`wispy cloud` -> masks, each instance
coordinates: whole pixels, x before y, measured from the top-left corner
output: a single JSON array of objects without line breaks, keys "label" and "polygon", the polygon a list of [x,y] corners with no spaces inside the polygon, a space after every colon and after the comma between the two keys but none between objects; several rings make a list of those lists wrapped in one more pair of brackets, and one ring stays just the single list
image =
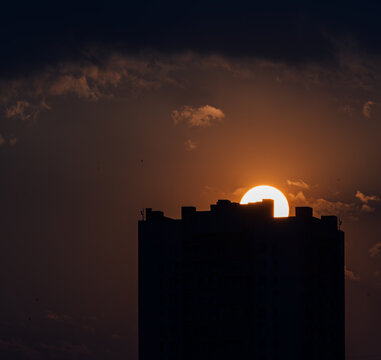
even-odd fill
[{"label": "wispy cloud", "polygon": [[375,208],[370,206],[366,204],[362,204],[361,209],[362,212],[369,213],[375,211]]},{"label": "wispy cloud", "polygon": [[[371,92],[381,79],[379,64],[376,60],[367,58],[356,59],[340,54],[338,60],[340,67],[335,69],[314,65],[308,65],[298,68],[291,67],[284,63],[259,60],[228,59],[221,56],[200,56],[191,52],[167,56],[162,54],[138,56],[114,52],[107,56],[94,49],[86,49],[86,56],[73,62],[65,61],[41,70],[21,79],[0,79],[0,112],[9,119],[36,120],[42,113],[51,109],[57,98],[76,97],[86,101],[96,101],[100,99],[133,96],[149,89],[158,89],[165,85],[184,87],[190,67],[201,74],[209,70],[226,72],[231,75],[247,78],[254,78],[258,75],[284,83],[297,83],[305,88],[318,87],[331,88],[334,83],[341,89],[345,87],[354,91],[361,89]],[[209,126],[226,118],[223,111],[211,105],[207,105],[196,108],[189,106],[174,110],[172,117],[176,123],[183,121],[190,126],[198,127]],[[365,107],[365,114],[370,115],[379,103],[371,100],[362,99],[357,104],[345,104],[354,108]],[[300,182],[303,189],[306,183],[291,179],[292,184]],[[370,93],[368,98],[374,98]],[[4,133],[6,129],[0,129]]]},{"label": "wispy cloud", "polygon": [[292,206],[309,206],[313,208],[314,212],[317,216],[326,215],[335,215],[343,217],[347,217],[355,219],[361,210],[361,208],[354,203],[349,203],[341,201],[332,201],[319,197],[321,198],[306,197],[302,191],[299,191],[297,194],[289,193],[289,200]]},{"label": "wispy cloud", "polygon": [[70,75],[65,75],[59,77],[52,85],[50,88],[50,93],[53,95],[61,95],[71,93],[76,94],[80,98],[93,99],[97,99],[100,94],[98,94],[95,88],[91,88],[89,84],[86,76],[84,75],[77,77]]},{"label": "wispy cloud", "polygon": [[13,137],[9,139],[9,145],[14,145],[18,142],[18,138],[14,137]]},{"label": "wispy cloud", "polygon": [[302,180],[300,179],[298,180],[287,180],[287,184],[291,186],[300,187],[300,188],[309,189],[310,187],[311,186]]},{"label": "wispy cloud", "polygon": [[[378,118],[380,114],[381,104],[381,102],[370,101],[366,101],[363,106],[362,110],[362,114],[367,118],[377,117]],[[377,96],[379,96],[378,93]]]},{"label": "wispy cloud", "polygon": [[291,193],[289,193],[289,199],[293,204],[295,206],[302,206],[306,205],[306,198],[303,192],[301,191],[300,191],[295,194]]},{"label": "wispy cloud", "polygon": [[28,101],[18,101],[13,105],[6,109],[6,116],[9,118],[13,117],[17,117],[21,119],[22,120],[28,120],[31,116],[31,115],[28,111],[31,106]]},{"label": "wispy cloud", "polygon": [[[58,98],[63,99],[74,97],[86,101],[96,101],[103,99],[133,97],[148,89],[157,89],[166,84],[180,86],[172,73],[179,69],[174,59],[162,57],[153,59],[148,57],[130,56],[114,53],[107,57],[97,56],[95,50],[90,60],[83,60],[75,62],[64,62],[37,72],[21,79],[0,79],[0,113],[8,119],[27,121],[35,121],[42,113],[52,109],[52,103],[56,102]],[[13,146],[17,141],[13,140],[8,143]],[[7,129],[1,128],[0,132],[6,132]]]},{"label": "wispy cloud", "polygon": [[354,273],[354,272],[350,270],[345,267],[345,278],[352,281],[360,281],[360,277],[359,275]]},{"label": "wispy cloud", "polygon": [[323,215],[321,214],[344,216],[352,216],[356,214],[357,210],[353,203],[348,203],[340,201],[331,201],[321,198],[313,201],[311,205],[318,214]]},{"label": "wispy cloud", "polygon": [[226,117],[222,110],[209,105],[202,106],[197,108],[190,106],[185,105],[180,109],[172,111],[172,118],[175,124],[178,124],[182,122],[186,122],[189,126],[196,127],[205,127],[210,126],[216,122],[222,121]]},{"label": "wispy cloud", "polygon": [[46,318],[47,318],[54,321],[67,324],[71,324],[73,323],[73,319],[70,315],[64,314],[58,314],[53,312],[49,310],[47,310],[46,313]]},{"label": "wispy cloud", "polygon": [[115,89],[123,85],[126,92],[134,94],[145,89],[157,88],[166,83],[175,83],[170,74],[173,68],[170,64],[160,61],[124,56],[117,54],[111,54],[107,59],[72,63],[63,63],[22,80],[12,80],[0,82],[0,100],[7,118],[15,118],[23,120],[36,119],[42,110],[50,110],[51,106],[47,104],[51,99],[63,96],[75,96],[81,99],[95,101],[104,98],[112,98],[115,94]]},{"label": "wispy cloud", "polygon": [[45,99],[41,99],[39,103],[35,103],[33,104],[25,100],[18,100],[12,105],[6,107],[5,114],[7,118],[15,118],[20,119],[24,121],[30,120],[34,120],[37,118],[41,111],[46,110],[50,110],[51,108],[45,101]]},{"label": "wispy cloud", "polygon": [[241,196],[241,197],[250,189],[246,187],[241,187],[236,189],[235,189],[232,194],[234,196]]},{"label": "wispy cloud", "polygon": [[375,257],[381,253],[381,242],[379,242],[374,245],[374,246],[369,249],[369,253],[371,257]]},{"label": "wispy cloud", "polygon": [[312,196],[306,196],[301,190],[295,194],[290,192],[288,198],[292,206],[309,206],[313,208],[314,212],[317,216],[324,215],[330,215],[330,214],[349,218],[353,220],[358,220],[358,216],[362,213],[369,213],[375,211],[375,207],[369,205],[369,201],[377,202],[381,199],[375,195],[365,195],[359,191],[356,192],[355,197],[361,201],[361,205],[355,202],[335,201],[325,199],[321,197],[317,198]]},{"label": "wispy cloud", "polygon": [[7,139],[1,134],[0,135],[0,146],[3,145],[7,145],[5,144],[11,145],[11,146],[16,144],[18,142],[18,138],[14,137],[11,137]]},{"label": "wispy cloud", "polygon": [[365,204],[366,204],[370,201],[374,201],[376,202],[380,201],[380,197],[379,197],[375,195],[366,195],[361,192],[362,191],[357,190],[355,197],[359,199],[359,200]]},{"label": "wispy cloud", "polygon": [[372,108],[374,104],[374,102],[372,101],[368,101],[364,103],[363,107],[362,112],[365,117],[370,118],[372,113]]},{"label": "wispy cloud", "polygon": [[197,144],[195,142],[190,139],[188,139],[184,144],[184,145],[186,149],[186,150],[191,151],[196,149],[197,148]]}]

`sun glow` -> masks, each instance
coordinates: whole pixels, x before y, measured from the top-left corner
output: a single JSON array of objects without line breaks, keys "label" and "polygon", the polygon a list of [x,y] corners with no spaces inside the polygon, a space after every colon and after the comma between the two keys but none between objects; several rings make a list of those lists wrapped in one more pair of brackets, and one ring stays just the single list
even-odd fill
[{"label": "sun glow", "polygon": [[288,202],[286,198],[281,191],[271,186],[261,185],[262,186],[257,186],[249,190],[242,198],[240,202],[242,204],[246,204],[251,203],[260,202],[264,199],[270,199],[274,200],[274,217],[288,217],[289,213],[289,207]]}]

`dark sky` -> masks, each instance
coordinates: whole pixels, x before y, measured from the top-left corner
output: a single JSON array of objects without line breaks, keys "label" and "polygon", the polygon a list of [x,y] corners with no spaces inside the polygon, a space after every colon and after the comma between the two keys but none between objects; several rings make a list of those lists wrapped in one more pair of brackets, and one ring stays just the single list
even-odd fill
[{"label": "dark sky", "polygon": [[7,3],[0,10],[0,139],[2,236],[0,242],[0,353],[4,359],[137,359],[137,224],[142,207],[152,207],[174,217],[180,216],[180,206],[192,205],[205,209],[222,197],[237,201],[252,186],[264,184],[276,186],[288,197],[292,213],[295,205],[313,205],[316,216],[334,214],[342,217],[347,243],[347,359],[381,359],[381,231],[380,227],[381,125],[381,31],[379,5],[371,1],[309,4],[302,2],[245,3],[241,2],[182,2],[108,3]]}]

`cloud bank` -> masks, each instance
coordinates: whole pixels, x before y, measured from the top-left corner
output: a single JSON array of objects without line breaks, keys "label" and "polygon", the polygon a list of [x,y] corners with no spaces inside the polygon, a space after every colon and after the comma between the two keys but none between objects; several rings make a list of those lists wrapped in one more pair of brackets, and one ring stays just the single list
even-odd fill
[{"label": "cloud bank", "polygon": [[[367,204],[371,201],[379,203],[380,199],[377,195],[366,195],[360,191],[358,189],[354,197],[361,201],[361,205],[355,202],[337,201],[333,201],[322,198],[323,197],[306,196],[303,191],[299,191],[295,194],[293,193],[289,193],[290,206],[310,206],[318,216],[325,215],[335,215],[349,218],[356,221],[361,213],[369,213],[374,211],[377,209]],[[291,185],[302,187],[304,186],[304,182],[297,182],[298,185],[295,185],[293,181]],[[291,186],[289,179],[287,182]]]},{"label": "cloud bank", "polygon": [[306,197],[302,191],[299,191],[297,194],[289,193],[289,200],[292,206],[308,206],[312,207],[314,212],[317,216],[326,215],[334,215],[348,217],[355,219],[358,214],[360,209],[355,203],[351,203],[340,201],[332,201],[322,198]]}]

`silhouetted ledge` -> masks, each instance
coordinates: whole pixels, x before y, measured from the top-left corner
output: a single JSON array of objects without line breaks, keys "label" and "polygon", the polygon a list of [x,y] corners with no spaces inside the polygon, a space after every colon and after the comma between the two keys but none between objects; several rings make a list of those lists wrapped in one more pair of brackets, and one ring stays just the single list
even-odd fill
[{"label": "silhouetted ledge", "polygon": [[[274,201],[271,199],[265,199],[261,202],[245,204],[241,204],[224,199],[222,200],[218,200],[216,204],[210,205],[210,211],[197,211],[196,207],[192,206],[183,206],[181,209],[181,220],[187,221],[193,218],[204,219],[207,221],[213,218],[218,218],[225,217],[227,221],[241,220],[241,222],[250,222],[259,220],[272,220],[276,222],[283,222],[287,221],[291,222],[296,221],[318,221],[320,222],[332,230],[337,230],[338,224],[337,216],[331,215],[323,216],[319,219],[313,216],[313,209],[310,207],[295,207],[295,216],[276,218],[273,217],[274,211]],[[144,221],[179,220],[166,217],[162,211],[154,211],[150,208],[146,208]]]}]

